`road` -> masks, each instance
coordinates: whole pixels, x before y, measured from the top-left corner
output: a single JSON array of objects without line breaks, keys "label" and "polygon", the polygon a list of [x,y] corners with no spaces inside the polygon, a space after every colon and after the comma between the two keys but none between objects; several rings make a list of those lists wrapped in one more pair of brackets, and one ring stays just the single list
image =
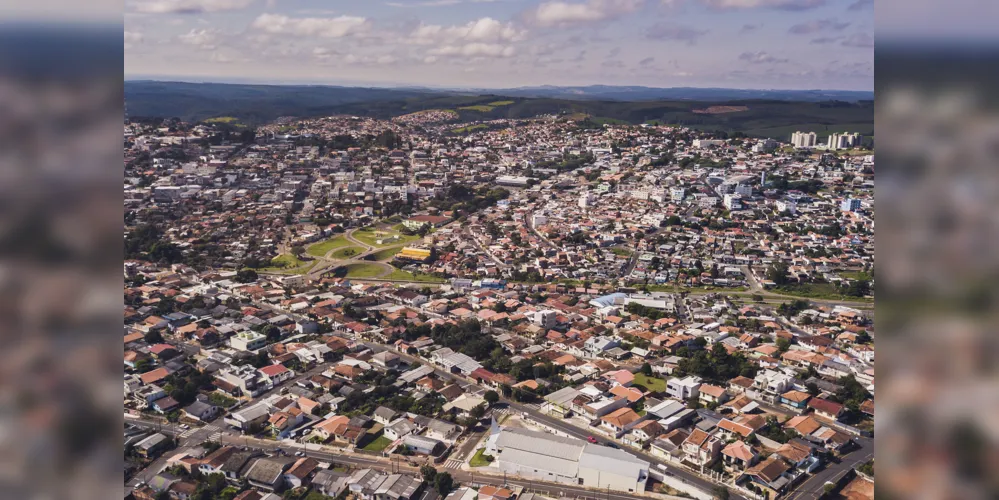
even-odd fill
[{"label": "road", "polygon": [[855,437],[854,441],[858,446],[845,456],[841,458],[839,463],[832,462],[827,464],[819,471],[797,486],[786,498],[790,500],[818,500],[824,493],[824,485],[828,482],[834,482],[839,479],[850,470],[874,458],[874,439],[864,437]]}]

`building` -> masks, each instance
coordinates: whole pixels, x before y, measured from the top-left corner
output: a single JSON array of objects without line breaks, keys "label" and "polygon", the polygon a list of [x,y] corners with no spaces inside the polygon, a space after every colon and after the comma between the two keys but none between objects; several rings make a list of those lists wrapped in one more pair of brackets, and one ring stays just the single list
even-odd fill
[{"label": "building", "polygon": [[592,207],[596,203],[597,197],[592,193],[587,192],[582,194],[581,193],[578,203],[578,207],[585,209]]},{"label": "building", "polygon": [[247,329],[239,332],[229,338],[229,343],[232,348],[243,351],[255,351],[265,346],[267,342],[267,337],[255,331]]},{"label": "building", "polygon": [[740,210],[743,208],[742,199],[742,195],[738,194],[725,194],[723,198],[723,204],[727,210],[733,211],[734,210]]},{"label": "building", "polygon": [[861,208],[861,200],[853,198],[846,198],[841,202],[840,206],[840,210],[844,212],[858,212]]},{"label": "building", "polygon": [[428,262],[432,256],[432,250],[430,249],[411,247],[404,247],[394,258],[419,262]]},{"label": "building", "polygon": [[829,136],[827,143],[827,149],[831,150],[846,149],[857,147],[861,144],[861,135],[858,133],[846,133],[840,134],[834,133]]},{"label": "building", "polygon": [[813,132],[804,133],[806,132],[797,131],[792,134],[791,141],[792,145],[797,148],[814,148],[817,144],[817,134]]},{"label": "building", "polygon": [[543,432],[494,426],[486,451],[496,458],[496,467],[508,474],[554,482],[629,492],[644,491],[648,473],[649,463],[638,459],[625,451]]},{"label": "building", "polygon": [[668,380],[666,392],[669,396],[679,400],[685,401],[691,398],[697,398],[699,395],[699,390],[701,383],[701,378],[694,376],[689,376],[682,379],[675,378]]},{"label": "building", "polygon": [[517,176],[498,176],[495,182],[499,185],[503,186],[518,187],[529,187],[531,179],[529,177]]}]

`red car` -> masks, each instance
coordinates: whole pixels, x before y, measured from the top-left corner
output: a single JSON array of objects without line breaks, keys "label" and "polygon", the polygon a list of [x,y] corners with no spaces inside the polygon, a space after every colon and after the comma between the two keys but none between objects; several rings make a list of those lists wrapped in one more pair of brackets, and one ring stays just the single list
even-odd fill
[{"label": "red car", "polygon": [[588,436],[587,439],[588,442],[595,444],[599,443],[598,442],[596,438],[592,436]]}]

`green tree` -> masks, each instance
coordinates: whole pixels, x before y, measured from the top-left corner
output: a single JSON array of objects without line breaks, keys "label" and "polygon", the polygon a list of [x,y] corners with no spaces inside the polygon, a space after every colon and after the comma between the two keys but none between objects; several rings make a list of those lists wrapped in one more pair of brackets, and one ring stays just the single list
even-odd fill
[{"label": "green tree", "polygon": [[164,342],[162,335],[158,329],[148,331],[144,336],[144,341],[148,344],[155,344]]},{"label": "green tree", "polygon": [[436,474],[434,481],[435,488],[442,497],[446,496],[453,488],[454,481],[451,475],[447,472]]},{"label": "green tree", "polygon": [[431,465],[427,464],[420,467],[420,472],[423,478],[426,483],[433,483],[437,474],[437,470]]},{"label": "green tree", "polygon": [[252,269],[244,268],[238,271],[236,277],[236,281],[243,283],[248,283],[255,282],[258,278],[257,272]]},{"label": "green tree", "polygon": [[766,273],[767,279],[774,282],[777,286],[781,286],[787,284],[789,280],[788,265],[782,262],[779,262],[772,265],[768,268]]},{"label": "green tree", "polygon": [[490,406],[496,403],[501,399],[496,391],[491,390],[486,392],[483,397]]},{"label": "green tree", "polygon": [[784,353],[788,351],[790,347],[790,341],[785,338],[777,338],[776,345],[780,353]]},{"label": "green tree", "polygon": [[645,376],[649,377],[653,376],[653,372],[652,368],[650,364],[646,362],[642,364],[640,371]]}]

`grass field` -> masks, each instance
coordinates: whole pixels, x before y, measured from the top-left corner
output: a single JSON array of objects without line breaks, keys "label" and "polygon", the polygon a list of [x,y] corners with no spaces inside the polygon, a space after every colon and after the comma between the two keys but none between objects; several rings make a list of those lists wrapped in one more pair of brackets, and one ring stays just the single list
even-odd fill
[{"label": "grass field", "polygon": [[342,234],[333,238],[311,245],[306,248],[306,253],[315,257],[321,257],[331,250],[342,247],[348,246],[350,243]]},{"label": "grass field", "polygon": [[377,252],[372,255],[376,261],[385,261],[390,259],[399,252],[400,252],[403,247],[401,245],[396,247],[391,247]]},{"label": "grass field", "polygon": [[515,101],[509,100],[502,100],[500,101],[495,101],[488,103],[488,106],[498,107],[503,106],[514,104]]},{"label": "grass field", "polygon": [[483,113],[491,111],[494,109],[494,106],[488,105],[475,105],[471,106],[466,106],[457,108],[460,110],[483,112]]},{"label": "grass field", "polygon": [[226,123],[233,124],[239,121],[239,119],[235,117],[227,116],[220,117],[210,118],[205,120],[206,123]]},{"label": "grass field", "polygon": [[338,260],[342,260],[351,258],[360,255],[363,251],[362,247],[352,246],[341,248],[335,251],[331,255],[331,257]]},{"label": "grass field", "polygon": [[485,455],[485,448],[479,448],[470,460],[469,465],[472,467],[480,467],[487,466],[494,460],[493,456]]},{"label": "grass field", "polygon": [[842,272],[838,274],[844,279],[859,280],[870,280],[874,278],[870,274],[860,271],[855,271],[853,272]]},{"label": "grass field", "polygon": [[465,133],[472,132],[476,130],[484,129],[489,128],[483,124],[478,124],[452,129],[452,133]]},{"label": "grass field", "polygon": [[360,279],[367,278],[376,278],[384,273],[384,267],[380,265],[360,263],[347,265],[347,278],[356,278]]},{"label": "grass field", "polygon": [[375,439],[362,448],[367,451],[380,452],[389,446],[392,442],[390,439],[384,436],[380,436]]},{"label": "grass field", "polygon": [[[354,232],[353,237],[358,240],[369,246],[377,248],[383,248],[393,246],[403,245],[421,238],[417,235],[407,235],[401,234],[396,228],[388,229],[380,229],[366,228]],[[376,243],[377,240],[397,235],[398,239],[381,244]]]},{"label": "grass field", "polygon": [[282,254],[271,260],[271,266],[259,269],[257,271],[268,272],[272,272],[284,274],[303,274],[309,271],[316,263],[316,261],[303,261],[296,257],[290,254]]},{"label": "grass field", "polygon": [[667,384],[666,380],[647,376],[641,373],[636,373],[634,379],[634,384],[643,386],[648,390],[654,392],[665,392]]},{"label": "grass field", "polygon": [[424,274],[415,274],[408,271],[398,269],[394,269],[391,273],[385,276],[381,277],[382,279],[397,280],[413,281],[431,283],[443,283],[445,280],[432,276]]},{"label": "grass field", "polygon": [[615,247],[610,249],[611,252],[616,255],[630,257],[633,253],[632,251],[622,248]]},{"label": "grass field", "polygon": [[871,299],[848,296],[840,294],[835,285],[828,283],[808,283],[791,286],[776,287],[770,291],[776,293],[791,296],[819,299],[864,302],[871,302]]}]

